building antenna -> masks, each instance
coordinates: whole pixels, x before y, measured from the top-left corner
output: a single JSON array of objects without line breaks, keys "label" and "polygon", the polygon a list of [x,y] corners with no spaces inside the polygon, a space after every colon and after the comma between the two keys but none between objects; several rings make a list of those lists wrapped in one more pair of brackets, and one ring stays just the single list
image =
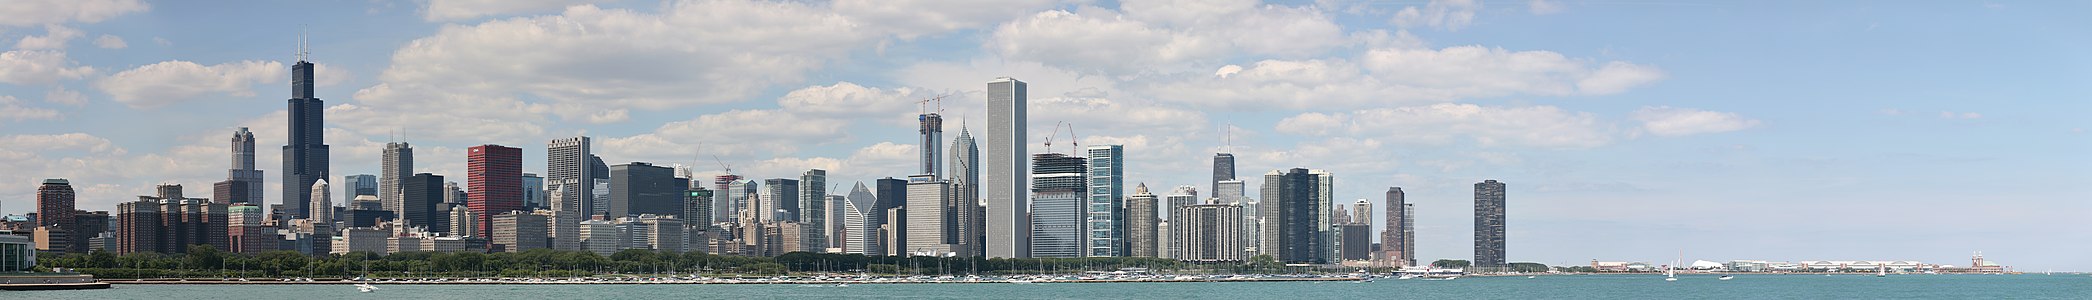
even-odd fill
[{"label": "building antenna", "polygon": [[300,32],[298,38],[296,57],[299,62],[307,61],[310,53],[309,48],[309,39],[304,24],[301,24]]}]

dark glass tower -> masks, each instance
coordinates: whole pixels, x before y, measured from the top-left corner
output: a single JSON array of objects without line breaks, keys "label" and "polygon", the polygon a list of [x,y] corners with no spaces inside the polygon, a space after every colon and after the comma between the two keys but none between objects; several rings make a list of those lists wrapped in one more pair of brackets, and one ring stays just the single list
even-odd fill
[{"label": "dark glass tower", "polygon": [[1506,238],[1505,217],[1505,184],[1496,180],[1487,180],[1474,185],[1474,255],[1472,265],[1476,267],[1507,267],[1505,251]]},{"label": "dark glass tower", "polygon": [[314,75],[314,64],[301,59],[293,66],[292,97],[288,100],[289,128],[289,141],[282,149],[283,176],[282,180],[283,208],[291,218],[305,218],[311,215],[306,206],[311,202],[310,193],[312,184],[321,179],[330,178],[329,163],[329,147],[324,140],[324,102],[313,95]]},{"label": "dark glass tower", "polygon": [[1210,190],[1217,195],[1222,191],[1219,187],[1219,181],[1236,180],[1235,169],[1235,157],[1230,153],[1216,153],[1213,158],[1213,168],[1211,186]]}]

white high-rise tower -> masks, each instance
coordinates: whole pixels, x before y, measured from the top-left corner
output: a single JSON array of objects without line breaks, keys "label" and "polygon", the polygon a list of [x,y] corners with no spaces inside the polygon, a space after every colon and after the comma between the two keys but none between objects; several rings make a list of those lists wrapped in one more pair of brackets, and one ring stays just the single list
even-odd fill
[{"label": "white high-rise tower", "polygon": [[1026,126],[1027,122],[1027,88],[1025,83],[1013,78],[1001,77],[987,83],[986,125],[980,136],[981,148],[981,171],[980,196],[986,204],[986,248],[988,257],[1013,258],[1030,258],[1030,223],[1028,209]]}]

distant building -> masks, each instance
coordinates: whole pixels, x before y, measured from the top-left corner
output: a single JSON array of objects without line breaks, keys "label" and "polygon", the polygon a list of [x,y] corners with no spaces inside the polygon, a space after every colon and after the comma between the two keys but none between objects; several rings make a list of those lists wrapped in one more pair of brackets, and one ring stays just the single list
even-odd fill
[{"label": "distant building", "polygon": [[949,150],[951,154],[946,178],[952,182],[954,211],[956,218],[957,235],[960,239],[957,245],[963,253],[973,256],[982,256],[987,254],[985,231],[987,210],[980,196],[981,169],[980,150],[975,139],[962,123],[960,134],[954,138]]},{"label": "distant building", "polygon": [[609,204],[607,214],[613,218],[646,214],[671,215],[683,213],[683,194],[687,189],[687,180],[674,177],[674,169],[641,162],[610,166]]},{"label": "distant building", "polygon": [[952,215],[947,202],[950,195],[950,184],[930,174],[914,175],[909,178],[906,217],[907,225],[906,230],[907,246],[906,251],[898,254],[912,256],[942,256],[953,252],[958,238],[949,230],[956,228],[950,224]]},{"label": "distant building", "polygon": [[450,232],[449,218],[445,216],[448,212],[438,208],[447,192],[443,187],[445,180],[443,176],[426,173],[416,173],[400,181],[395,203],[389,205],[398,205],[397,216],[398,220],[405,221],[405,227],[422,227],[433,232]]},{"label": "distant building", "polygon": [[1182,245],[1172,257],[1179,260],[1194,262],[1238,262],[1244,260],[1240,234],[1243,210],[1241,206],[1210,202],[1203,204],[1197,204],[1178,207],[1173,214],[1179,217],[1172,219],[1171,243]]},{"label": "distant building", "polygon": [[1354,222],[1335,226],[1338,238],[1336,247],[1340,248],[1338,258],[1344,261],[1364,261],[1372,258],[1371,248],[1372,226],[1367,223]]},{"label": "distant building", "polygon": [[15,235],[0,234],[0,272],[14,272],[27,271],[36,265],[36,251],[30,237]]},{"label": "distant building", "polygon": [[1127,245],[1125,228],[1124,175],[1125,154],[1122,145],[1094,145],[1086,148],[1089,156],[1088,175],[1088,195],[1084,204],[1086,228],[1085,255],[1091,257],[1112,257],[1125,256]]},{"label": "distant building", "polygon": [[522,252],[532,249],[549,248],[547,244],[549,235],[547,227],[548,220],[543,216],[517,211],[508,211],[491,219],[492,231],[491,241],[493,245],[492,249],[498,252]]},{"label": "distant building", "polygon": [[[987,83],[986,127],[981,136],[981,176],[979,193],[987,211],[985,231],[987,256],[993,258],[1024,258],[1033,257],[1032,233],[1038,228],[1030,223],[1032,214],[1024,177],[1027,173],[1026,154],[1030,141],[1026,136],[1028,93],[1026,83],[1013,78],[1001,77]],[[1076,226],[1067,229],[1080,228],[1075,223],[1053,226]],[[1065,253],[1065,257],[1072,257],[1074,253]],[[1048,239],[1064,239],[1073,237],[1060,237]]]},{"label": "distant building", "polygon": [[1262,195],[1258,213],[1263,222],[1258,255],[1271,255],[1279,261],[1291,263],[1323,263],[1328,261],[1329,248],[1324,226],[1319,223],[1327,218],[1326,209],[1329,201],[1320,191],[1327,177],[1302,167],[1286,170],[1275,170],[1266,174],[1260,191]]},{"label": "distant building", "polygon": [[1220,193],[1225,190],[1221,187],[1223,181],[1229,181],[1236,180],[1235,157],[1232,153],[1226,153],[1215,153],[1212,164],[1212,191],[1214,191],[1216,197],[1221,196]]},{"label": "distant building", "polygon": [[842,235],[845,241],[843,245],[844,253],[855,254],[862,254],[870,256],[881,256],[886,255],[881,246],[879,230],[884,212],[876,209],[878,198],[866,186],[863,182],[857,182],[847,197],[841,210],[845,213],[842,219],[845,231]]},{"label": "distant building", "polygon": [[1408,266],[1415,265],[1413,246],[1413,231],[1410,225],[1409,210],[1410,206],[1406,201],[1404,192],[1398,187],[1389,187],[1385,197],[1386,218],[1381,237],[1382,252],[1381,257],[1389,266]]},{"label": "distant building", "polygon": [[311,184],[330,177],[330,151],[324,137],[325,127],[325,102],[314,96],[314,77],[315,65],[301,59],[292,66],[292,96],[288,101],[288,143],[282,147],[282,196],[285,213],[289,218],[309,218],[314,209],[328,209],[307,207],[311,202]]},{"label": "distant building", "polygon": [[230,140],[231,158],[231,166],[228,170],[227,180],[214,184],[213,200],[222,203],[252,203],[256,205],[263,205],[263,180],[264,172],[257,169],[255,158],[255,139],[251,131],[244,126],[234,132]]},{"label": "distant building", "polygon": [[265,223],[265,212],[262,207],[247,203],[240,203],[230,206],[227,211],[228,241],[229,248],[220,250],[244,254],[257,254],[269,251],[277,250],[277,243],[282,238],[275,233],[275,228]]},{"label": "distant building", "polygon": [[547,171],[545,178],[548,188],[553,189],[563,188],[567,191],[562,199],[549,199],[549,207],[577,216],[590,216],[606,213],[598,209],[592,198],[595,193],[593,183],[595,179],[608,179],[607,167],[599,170],[593,166],[602,160],[591,153],[590,147],[591,141],[586,135],[570,138],[555,139],[549,142],[547,148]]},{"label": "distant building", "polygon": [[1507,267],[1505,249],[1506,240],[1505,217],[1505,184],[1496,180],[1486,180],[1474,185],[1474,255],[1472,265],[1478,267]]},{"label": "distant building", "polygon": [[342,191],[340,203],[346,205],[350,204],[356,197],[365,195],[374,196],[378,196],[379,184],[377,175],[363,174],[342,176],[341,187]]},{"label": "distant building", "polygon": [[621,236],[622,231],[618,230],[616,224],[611,220],[594,219],[579,222],[578,231],[581,247],[585,250],[604,256],[608,256],[624,248],[624,242],[631,238]]},{"label": "distant building", "polygon": [[[75,217],[76,211],[76,193],[67,179],[45,179],[37,190],[37,214],[36,227],[61,233],[78,232],[81,227]],[[40,248],[47,250],[79,253],[88,251],[85,239],[92,235],[75,237],[54,245],[40,245]]]},{"label": "distant building", "polygon": [[1050,258],[1083,257],[1086,232],[1083,231],[1086,201],[1088,197],[1086,159],[1058,153],[1033,154],[1033,163],[1031,209],[1032,237],[1030,254],[1034,257]]},{"label": "distant building", "polygon": [[766,222],[777,222],[798,221],[799,181],[795,179],[781,178],[773,178],[764,181],[760,203],[756,206],[761,214],[757,217]]},{"label": "distant building", "polygon": [[1157,227],[1161,221],[1158,212],[1158,199],[1143,183],[1136,186],[1133,194],[1126,199],[1127,213],[1126,231],[1129,250],[1126,256],[1137,257],[1159,257],[1158,246],[1160,232]]},{"label": "distant building", "polygon": [[[467,151],[468,185],[468,195],[467,206],[479,217],[479,236],[491,236],[489,225],[492,217],[522,209],[522,150],[517,148],[488,144],[469,147]],[[544,220],[537,220],[536,224],[544,224]]]},{"label": "distant building", "polygon": [[142,196],[136,201],[120,203],[118,207],[118,254],[151,252],[160,253],[185,253],[189,245],[209,245],[221,249],[230,249],[228,241],[227,207],[222,204],[211,203],[206,199],[183,197],[181,185],[159,185],[157,196]]},{"label": "distant building", "polygon": [[[405,183],[414,177],[413,148],[407,142],[388,142],[382,152],[379,191],[378,195],[383,205],[383,210],[396,212],[404,219],[410,218],[410,211],[417,208],[409,208],[404,195],[410,193],[404,189]],[[413,221],[412,225],[429,226],[426,219],[427,209],[423,208],[418,213],[424,218]]]},{"label": "distant building", "polygon": [[819,169],[812,169],[802,173],[799,181],[798,202],[795,206],[800,210],[796,215],[797,220],[801,225],[799,236],[800,251],[818,253],[825,252],[829,246],[826,231],[828,227],[826,200],[827,200],[827,171]]},{"label": "distant building", "polygon": [[522,180],[523,180],[524,210],[546,209],[550,207],[546,204],[548,191],[545,187],[545,182],[543,177],[534,173],[523,173]]}]

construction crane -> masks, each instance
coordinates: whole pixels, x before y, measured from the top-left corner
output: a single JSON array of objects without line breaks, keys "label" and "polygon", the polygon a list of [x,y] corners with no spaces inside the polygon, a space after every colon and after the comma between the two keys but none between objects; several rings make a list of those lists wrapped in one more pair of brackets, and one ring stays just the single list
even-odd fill
[{"label": "construction crane", "polygon": [[940,114],[944,111],[941,107],[941,100],[952,95],[950,94],[941,94],[936,96],[915,101],[921,106],[921,114],[928,114],[933,112],[930,109],[930,103],[935,102],[937,108],[934,112]]},{"label": "construction crane", "polygon": [[1071,150],[1070,155],[1074,155],[1081,152],[1079,140],[1079,136],[1075,132],[1073,128],[1073,123],[1067,123],[1066,127],[1070,134],[1070,138]]},{"label": "construction crane", "polygon": [[1056,123],[1056,124],[1045,139],[1044,143],[1044,150],[1050,153],[1053,141],[1060,129],[1066,122],[1065,121],[1061,121]]},{"label": "construction crane", "polygon": [[726,175],[730,176],[734,175],[732,171],[731,166],[723,162],[717,155],[713,155],[713,157],[717,163],[721,166]]}]

